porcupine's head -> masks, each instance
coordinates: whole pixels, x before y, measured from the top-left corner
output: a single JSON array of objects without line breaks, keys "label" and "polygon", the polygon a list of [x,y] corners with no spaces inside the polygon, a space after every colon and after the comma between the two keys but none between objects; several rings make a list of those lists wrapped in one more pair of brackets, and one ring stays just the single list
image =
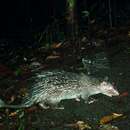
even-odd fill
[{"label": "porcupine's head", "polygon": [[102,94],[106,95],[110,97],[115,96],[119,96],[119,94],[118,90],[114,88],[114,86],[110,83],[104,81],[100,84],[99,88]]}]

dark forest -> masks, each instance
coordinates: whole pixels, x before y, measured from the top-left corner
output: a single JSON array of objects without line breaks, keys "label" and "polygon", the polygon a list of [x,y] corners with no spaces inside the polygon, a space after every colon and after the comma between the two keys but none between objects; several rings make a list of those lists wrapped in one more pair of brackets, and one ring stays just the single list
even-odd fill
[{"label": "dark forest", "polygon": [[130,130],[130,97],[129,95],[130,91],[130,38],[130,0],[44,0],[40,0],[36,1],[32,0],[5,0],[0,2],[0,130],[73,130]]}]

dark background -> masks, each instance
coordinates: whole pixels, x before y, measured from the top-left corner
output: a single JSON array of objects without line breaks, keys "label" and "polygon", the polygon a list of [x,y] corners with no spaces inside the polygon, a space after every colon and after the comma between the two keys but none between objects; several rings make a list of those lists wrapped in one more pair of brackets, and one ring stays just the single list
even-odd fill
[{"label": "dark background", "polygon": [[[69,41],[65,41],[62,48],[57,49],[49,47],[51,49],[42,48],[44,42],[41,44],[37,42],[28,42],[32,37],[32,32],[44,32],[47,26],[52,24],[55,20],[59,20],[61,23],[63,19],[65,19],[67,8],[66,4],[66,0],[1,0],[0,3],[0,80],[0,87],[2,91],[0,91],[0,95],[5,99],[10,102],[11,98],[10,97],[16,95],[16,99],[14,99],[13,103],[18,102],[21,98],[17,97],[19,89],[23,87],[27,88],[29,84],[24,81],[31,75],[30,68],[31,63],[36,62],[40,63],[43,69],[64,68],[75,71],[76,66],[77,64],[81,66],[82,62],[81,60],[83,56],[89,56],[93,60],[96,53],[104,51],[107,56],[107,58],[110,64],[110,69],[108,73],[106,70],[100,70],[100,73],[96,71],[95,77],[99,77],[102,75],[106,77],[110,76],[110,81],[114,82],[121,93],[126,92],[130,93],[130,79],[129,81],[130,73],[130,44],[129,32],[130,20],[130,0],[110,0],[111,2],[113,29],[109,30],[110,26],[109,19],[109,13],[108,4],[109,0],[77,0],[77,6],[76,10],[78,18],[78,23],[80,27],[89,27],[90,25],[87,22],[87,18],[82,17],[82,11],[89,11],[91,20],[95,20],[95,23],[91,25],[89,33],[85,30],[85,34],[82,35],[88,40],[86,41],[81,39],[79,42],[82,45],[77,46]],[[119,122],[119,129],[129,130],[130,126],[130,116],[129,112],[130,104],[130,96],[122,98],[119,99],[119,103],[115,100],[113,103],[106,99],[101,97],[101,102],[97,102],[93,105],[88,107],[84,105],[80,107],[80,105],[75,107],[71,107],[73,104],[68,107],[67,111],[59,113],[53,111],[48,114],[48,110],[44,117],[42,113],[41,119],[42,118],[50,123],[50,121],[62,122],[74,121],[90,119],[93,123],[97,120],[104,116],[114,112],[120,113],[121,112],[125,112],[124,114],[127,118]],[[92,27],[96,25],[101,26],[101,29],[96,32],[95,29],[93,32]],[[59,59],[49,59],[48,56],[55,56],[55,54],[60,55]],[[16,79],[20,81],[15,85],[14,86]],[[56,32],[53,30],[46,30],[49,32]],[[8,87],[13,89],[8,89],[8,93],[5,92]],[[7,124],[12,124],[8,122],[3,126],[9,126]],[[85,50],[80,49],[83,47]],[[3,111],[5,112],[7,116],[7,112]],[[38,128],[40,127],[38,123]],[[86,36],[90,35],[90,37]],[[41,116],[37,116],[38,118]],[[69,109],[72,108],[73,110]]]},{"label": "dark background", "polygon": [[[4,0],[0,2],[0,38],[17,37],[24,37],[30,34],[31,31],[36,31],[41,29],[45,30],[44,29],[46,26],[54,21],[55,18],[60,19],[65,15],[66,7],[66,0],[40,0],[36,1],[32,0],[14,0],[12,1],[8,0]],[[108,0],[103,0],[105,1],[99,0],[81,0],[83,1],[78,0],[77,3],[77,14],[80,14],[82,10],[86,10],[90,11],[91,15],[91,17],[98,19],[96,20],[101,24],[103,21],[107,26],[108,22]],[[128,0],[111,0],[112,16],[113,22],[116,26],[117,25],[124,24],[122,25],[129,24],[127,23],[130,17],[130,10],[129,5],[130,7],[130,1]],[[81,15],[79,15],[79,20],[82,24],[82,20]]]},{"label": "dark background", "polygon": [[26,34],[30,32],[30,29],[37,30],[37,29],[46,27],[49,24],[54,21],[54,17],[60,17],[60,16],[62,13],[64,7],[65,9],[64,4],[66,2],[61,2],[61,0],[40,0],[36,1],[32,0],[14,0],[12,1],[6,0],[1,2],[0,3],[0,37],[7,37],[17,35],[28,35]]}]

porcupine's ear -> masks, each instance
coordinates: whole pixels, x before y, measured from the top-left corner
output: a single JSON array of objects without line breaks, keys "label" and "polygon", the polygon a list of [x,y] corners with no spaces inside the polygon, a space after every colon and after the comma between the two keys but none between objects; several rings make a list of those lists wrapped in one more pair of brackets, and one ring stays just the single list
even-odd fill
[{"label": "porcupine's ear", "polygon": [[99,88],[102,92],[106,91],[108,89],[108,85],[106,84],[109,84],[105,81],[104,81],[100,83]]}]

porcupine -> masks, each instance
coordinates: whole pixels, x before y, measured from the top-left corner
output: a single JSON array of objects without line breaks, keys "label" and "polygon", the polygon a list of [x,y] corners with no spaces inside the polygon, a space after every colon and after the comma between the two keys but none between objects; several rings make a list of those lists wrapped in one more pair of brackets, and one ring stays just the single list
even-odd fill
[{"label": "porcupine", "polygon": [[110,97],[119,95],[119,92],[114,88],[112,84],[107,82],[103,81],[100,82],[99,80],[88,75],[75,73],[71,72],[61,71],[55,70],[51,70],[53,71],[42,71],[38,73],[34,74],[36,75],[32,77],[33,82],[34,82],[29,91],[29,94],[24,98],[23,102],[19,105],[14,105],[8,104],[10,105],[5,104],[1,99],[0,102],[0,107],[17,108],[24,108],[32,106],[34,104],[38,104],[44,108],[48,108],[52,107],[54,108],[58,108],[58,104],[59,104],[61,100],[70,99],[78,99],[82,98],[83,99],[87,102],[89,97],[96,94],[101,93]]}]

